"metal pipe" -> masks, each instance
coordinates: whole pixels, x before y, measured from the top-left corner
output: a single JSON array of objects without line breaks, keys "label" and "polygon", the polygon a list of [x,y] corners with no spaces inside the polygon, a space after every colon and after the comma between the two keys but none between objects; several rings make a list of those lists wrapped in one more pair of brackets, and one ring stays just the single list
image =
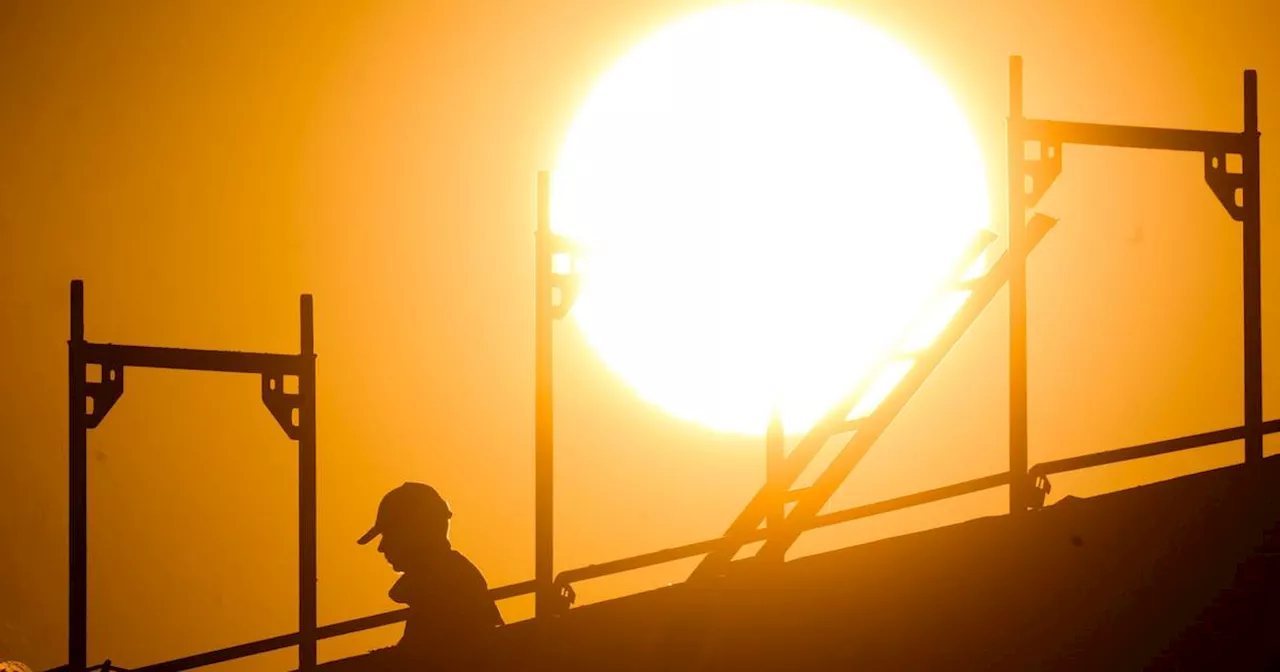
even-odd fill
[{"label": "metal pipe", "polygon": [[1026,229],[1025,188],[1023,109],[1023,72],[1021,56],[1011,56],[1010,61],[1009,84],[1010,88],[1007,126],[1009,307],[1009,471],[1012,476],[1009,489],[1009,512],[1016,514],[1027,510],[1028,501],[1024,494],[1028,447],[1027,390],[1027,338]]},{"label": "metal pipe", "polygon": [[84,342],[85,361],[92,362],[110,361],[122,366],[199,371],[264,374],[281,372],[300,376],[307,366],[305,359],[297,355],[249,352],[207,350],[94,343]]},{"label": "metal pipe", "polygon": [[1243,311],[1244,333],[1244,396],[1245,450],[1246,462],[1259,462],[1263,459],[1262,423],[1263,413],[1262,326],[1260,200],[1260,137],[1258,129],[1257,75],[1254,70],[1246,70],[1244,76],[1244,121],[1242,167],[1244,181],[1243,194]]},{"label": "metal pipe", "polygon": [[[1248,434],[1248,427],[1241,426],[1121,448],[1040,463],[1031,470],[1032,474],[1047,475],[1072,471],[1217,444],[1246,439]],[[1260,424],[1259,429],[1262,436],[1280,432],[1280,419],[1275,419]]]},{"label": "metal pipe", "polygon": [[300,672],[309,672],[315,669],[317,662],[317,527],[316,464],[316,393],[313,308],[312,296],[303,294],[300,299],[300,358],[303,369],[299,378],[299,383],[298,498],[299,524],[298,542],[299,620],[298,668]]},{"label": "metal pipe", "polygon": [[[133,669],[132,672],[179,672],[282,649],[299,644],[299,632],[265,639],[184,657]],[[316,639],[327,639],[406,621],[409,608],[403,608],[391,611],[323,626],[316,630]],[[534,591],[536,582],[526,581],[492,589],[488,592],[495,601],[528,594]]]},{"label": "metal pipe", "polygon": [[1039,463],[1030,472],[1036,475],[1047,475],[1072,471],[1137,459],[1244,439],[1246,435],[1246,427],[1236,427],[1142,444]]},{"label": "metal pipe", "polygon": [[69,480],[68,484],[69,520],[68,669],[72,672],[84,672],[87,666],[87,432],[85,379],[86,375],[84,331],[84,304],[83,281],[74,279],[71,284],[70,309],[70,334],[68,344],[68,358]]},{"label": "metal pipe", "polygon": [[1036,137],[1046,143],[1055,142],[1064,144],[1178,151],[1239,153],[1247,143],[1242,143],[1240,134],[1227,132],[1073,122],[1039,119],[1022,119],[1023,137]]},{"label": "metal pipe", "polygon": [[974,493],[1002,486],[1010,482],[1009,473],[1000,473],[877,502],[859,506],[815,517],[814,521],[803,529],[810,529],[838,524],[872,516]]},{"label": "metal pipe", "polygon": [[767,517],[766,526],[771,529],[776,529],[784,521],[786,500],[785,492],[790,484],[782,485],[778,484],[781,478],[780,470],[785,458],[785,435],[783,427],[780,408],[774,407],[766,433],[766,478],[767,484],[777,486],[772,490],[781,494],[771,506]]},{"label": "metal pipe", "polygon": [[552,245],[549,211],[549,172],[540,171],[537,180],[537,205],[535,303],[535,579],[537,586],[535,596],[535,617],[544,617],[551,613],[555,599],[553,580],[553,492],[554,480],[553,461],[552,328],[553,320],[552,289]]},{"label": "metal pipe", "polygon": [[[556,580],[561,583],[573,583],[675,561],[727,548],[733,549],[755,542],[772,538],[778,534],[778,530],[759,529],[736,537],[724,537],[701,541],[563,572]],[[916,493],[816,516],[798,526],[799,532],[838,524],[998,487],[1008,483],[1008,473],[1000,473]]]}]

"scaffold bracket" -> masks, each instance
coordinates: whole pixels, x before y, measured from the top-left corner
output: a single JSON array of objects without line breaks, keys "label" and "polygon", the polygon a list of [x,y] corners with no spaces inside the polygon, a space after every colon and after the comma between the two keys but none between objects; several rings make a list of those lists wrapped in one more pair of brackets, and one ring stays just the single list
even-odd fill
[{"label": "scaffold bracket", "polygon": [[[92,429],[99,425],[124,392],[124,365],[114,361],[105,360],[86,362],[86,370],[81,374],[86,376],[85,387],[85,396],[88,401],[85,409],[86,427]],[[100,366],[100,380],[96,381],[88,380],[88,366]]]},{"label": "scaffold bracket", "polygon": [[296,441],[301,438],[301,395],[296,392],[285,392],[285,374],[279,373],[263,373],[262,378],[262,398],[265,405],[289,438]]},{"label": "scaffold bracket", "polygon": [[1024,155],[1027,148],[1034,147],[1036,156],[1026,158],[1023,163],[1025,173],[1024,178],[1025,199],[1026,207],[1033,208],[1050,188],[1061,172],[1061,143],[1055,140],[1039,139],[1029,139],[1024,146]]},{"label": "scaffold bracket", "polygon": [[[555,319],[563,319],[568,315],[579,294],[580,278],[580,255],[577,246],[564,236],[552,235],[551,267],[552,312]],[[560,263],[556,263],[562,259],[567,261]]]},{"label": "scaffold bracket", "polygon": [[1030,486],[1029,491],[1031,494],[1028,504],[1028,508],[1033,510],[1043,508],[1048,495],[1051,491],[1052,487],[1050,482],[1046,474],[1032,472],[1028,477],[1030,481]]},{"label": "scaffold bracket", "polygon": [[1246,214],[1245,200],[1245,187],[1246,177],[1243,172],[1233,172],[1228,169],[1228,153],[1214,150],[1204,152],[1204,169],[1205,181],[1232,219],[1238,222],[1244,222]]}]

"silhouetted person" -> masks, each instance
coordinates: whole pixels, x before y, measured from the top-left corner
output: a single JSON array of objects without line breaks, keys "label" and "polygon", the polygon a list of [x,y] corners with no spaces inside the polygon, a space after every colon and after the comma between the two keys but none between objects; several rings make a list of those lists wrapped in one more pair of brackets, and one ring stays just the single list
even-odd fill
[{"label": "silhouetted person", "polygon": [[481,573],[469,560],[452,548],[448,536],[451,512],[443,498],[432,487],[419,483],[406,483],[389,492],[380,503],[375,524],[357,543],[365,545],[381,534],[378,548],[395,571],[403,573],[388,593],[393,601],[408,605],[409,613],[401,642],[388,654],[416,667],[425,665],[427,669],[467,669],[477,664],[496,628],[503,622]]}]

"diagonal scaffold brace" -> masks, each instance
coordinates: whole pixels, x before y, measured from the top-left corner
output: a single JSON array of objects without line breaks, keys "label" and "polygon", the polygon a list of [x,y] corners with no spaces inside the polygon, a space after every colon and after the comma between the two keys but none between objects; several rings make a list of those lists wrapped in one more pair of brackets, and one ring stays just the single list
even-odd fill
[{"label": "diagonal scaffold brace", "polygon": [[[980,277],[956,285],[968,293],[952,320],[929,346],[913,355],[911,367],[889,394],[868,415],[851,420],[847,416],[867,392],[876,376],[867,376],[796,444],[775,471],[776,480],[763,486],[724,533],[725,539],[746,538],[782,503],[794,502],[794,506],[775,530],[774,526],[756,557],[762,559],[781,556],[803,530],[804,522],[819,514],[823,506],[912,396],[982,312],[1006,281],[1009,265],[1006,252]],[[851,433],[851,437],[810,486],[792,490],[796,481],[832,438]],[[727,569],[742,545],[730,545],[707,554],[689,578],[699,579],[722,575]],[[1041,215],[1032,222],[1034,242],[1038,243],[1057,221]],[[957,268],[964,269],[991,241],[991,237],[983,236],[976,240]]]}]

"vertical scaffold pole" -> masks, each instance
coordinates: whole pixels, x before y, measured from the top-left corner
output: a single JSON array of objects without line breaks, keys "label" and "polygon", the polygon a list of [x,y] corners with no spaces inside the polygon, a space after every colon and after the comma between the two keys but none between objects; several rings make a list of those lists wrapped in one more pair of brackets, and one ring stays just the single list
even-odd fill
[{"label": "vertical scaffold pole", "polygon": [[[785,435],[780,410],[776,405],[772,412],[766,435],[766,479],[769,486],[781,483],[780,473],[785,459]],[[777,489],[779,500],[771,504],[766,522],[767,530],[777,530],[782,526],[785,516],[786,502],[785,498],[786,488]]]},{"label": "vertical scaffold pole", "polygon": [[1009,297],[1009,430],[1010,513],[1016,514],[1026,510],[1028,501],[1025,495],[1028,445],[1027,396],[1027,304],[1025,220],[1025,184],[1023,123],[1023,70],[1021,56],[1011,56],[1010,61],[1009,115],[1007,122],[1008,207]]},{"label": "vertical scaffold pole", "polygon": [[312,296],[303,294],[300,300],[300,332],[302,364],[299,377],[299,457],[298,461],[299,553],[299,635],[298,664],[300,672],[309,672],[315,669],[317,662],[317,562],[316,429],[314,330]]},{"label": "vertical scaffold pole", "polygon": [[68,672],[84,672],[87,667],[87,434],[84,343],[84,304],[83,281],[74,279],[71,284],[70,327],[68,354],[69,396],[68,400],[69,438],[69,547]]},{"label": "vertical scaffold pole", "polygon": [[543,617],[552,613],[555,596],[553,592],[553,449],[552,326],[553,322],[552,287],[552,245],[549,211],[550,177],[548,171],[540,171],[537,181],[536,277],[535,324],[535,537],[535,617]]},{"label": "vertical scaffold pole", "polygon": [[1245,376],[1244,381],[1245,425],[1246,431],[1245,444],[1246,462],[1259,462],[1263,459],[1262,344],[1261,250],[1260,215],[1260,136],[1258,126],[1257,76],[1254,70],[1246,70],[1244,76],[1244,132],[1246,139],[1242,165],[1244,175],[1243,206],[1243,294]]}]

